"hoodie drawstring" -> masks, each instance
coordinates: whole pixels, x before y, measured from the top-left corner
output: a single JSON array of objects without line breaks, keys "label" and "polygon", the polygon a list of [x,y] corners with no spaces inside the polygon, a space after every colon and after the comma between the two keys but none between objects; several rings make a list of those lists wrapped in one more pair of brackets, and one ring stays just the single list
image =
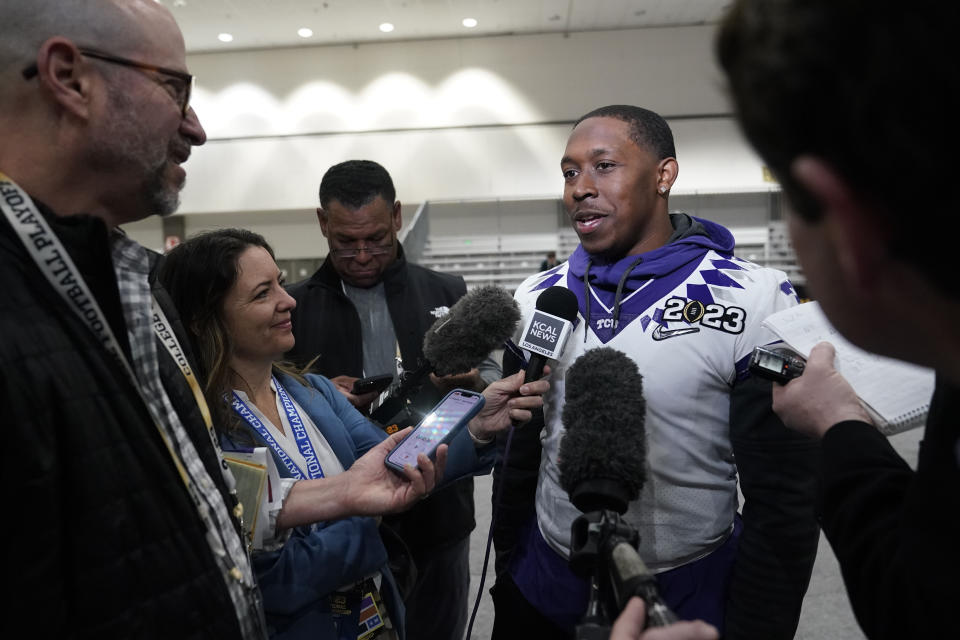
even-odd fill
[{"label": "hoodie drawstring", "polygon": [[591,292],[588,278],[590,269],[592,262],[588,257],[583,279],[585,294],[585,323],[584,344],[586,342],[590,324],[590,312]]},{"label": "hoodie drawstring", "polygon": [[[634,268],[643,261],[643,256],[638,256],[624,272],[619,282],[616,290],[613,311],[613,324],[612,331],[615,336],[618,329],[621,302],[623,289],[626,281]],[[589,274],[592,262],[588,257],[583,279],[585,294],[585,324],[584,343],[587,339],[587,334],[590,324],[591,288],[589,281]]]},{"label": "hoodie drawstring", "polygon": [[632,262],[619,281],[615,296],[613,315],[613,335],[615,335],[619,327],[619,320],[621,300],[622,293],[625,282],[632,271],[643,259],[643,256],[638,256],[636,260]]}]

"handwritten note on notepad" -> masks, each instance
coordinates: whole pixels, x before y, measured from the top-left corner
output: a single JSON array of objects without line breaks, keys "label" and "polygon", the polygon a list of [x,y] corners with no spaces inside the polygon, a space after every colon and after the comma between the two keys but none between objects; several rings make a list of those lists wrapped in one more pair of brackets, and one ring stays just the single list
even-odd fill
[{"label": "handwritten note on notepad", "polygon": [[824,341],[830,342],[836,349],[835,367],[849,382],[883,433],[890,435],[923,425],[929,409],[929,402],[934,389],[935,375],[931,369],[866,352],[848,341],[832,326],[817,302],[809,302],[775,313],[761,323],[772,331],[793,350],[806,358],[817,343]]}]

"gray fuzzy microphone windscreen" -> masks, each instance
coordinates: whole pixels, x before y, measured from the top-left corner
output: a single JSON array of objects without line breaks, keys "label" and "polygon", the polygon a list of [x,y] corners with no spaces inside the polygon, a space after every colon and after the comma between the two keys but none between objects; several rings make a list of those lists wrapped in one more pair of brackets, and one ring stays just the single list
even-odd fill
[{"label": "gray fuzzy microphone windscreen", "polygon": [[423,349],[425,357],[433,366],[434,373],[439,376],[467,373],[481,363],[491,352],[499,347],[512,336],[520,318],[519,308],[510,293],[502,287],[491,285],[476,288],[468,292],[453,305],[447,315],[436,320],[424,336]]}]

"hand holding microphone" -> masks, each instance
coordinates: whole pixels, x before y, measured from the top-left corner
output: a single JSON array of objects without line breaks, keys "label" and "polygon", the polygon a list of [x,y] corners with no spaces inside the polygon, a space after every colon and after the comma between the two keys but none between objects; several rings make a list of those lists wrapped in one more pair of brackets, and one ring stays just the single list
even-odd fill
[{"label": "hand holding microphone", "polygon": [[[537,298],[535,311],[531,315],[522,333],[519,346],[530,351],[530,357],[522,379],[526,393],[540,396],[548,390],[548,385],[543,384],[539,379],[549,370],[546,364],[548,359],[557,359],[561,356],[567,340],[573,329],[573,324],[578,314],[578,302],[576,296],[568,289],[556,285],[544,290]],[[524,411],[511,416],[512,424],[518,426],[532,419],[532,413],[528,410],[542,407],[542,398],[538,406],[527,403],[516,408]],[[511,345],[514,350],[517,345]]]},{"label": "hand holding microphone", "polygon": [[[570,333],[578,311],[578,304],[575,294],[561,287],[549,287],[537,297],[536,308],[522,334],[521,345],[531,351],[532,355],[526,369],[491,385],[487,389],[503,383],[515,385],[522,397],[510,398],[508,392],[506,402],[516,405],[508,411],[507,433],[501,456],[501,461],[494,471],[494,498],[490,529],[477,598],[468,626],[467,637],[470,637],[483,588],[493,539],[505,483],[502,479],[510,461],[510,450],[514,432],[513,426],[527,422],[532,416],[531,410],[543,405],[541,395],[546,392],[549,383],[540,379],[544,374],[547,358],[557,358],[561,355],[567,337]],[[503,341],[505,347],[521,361],[525,357],[506,335]],[[531,393],[536,394],[537,405],[531,406],[515,406],[529,401]]]},{"label": "hand holding microphone", "polygon": [[545,380],[535,380],[531,382],[525,382],[523,373],[519,372],[495,382],[486,387],[483,392],[485,403],[483,409],[470,423],[469,428],[476,440],[484,441],[490,439],[498,433],[506,429],[512,424],[523,424],[532,418],[532,411],[543,406],[543,394],[549,390],[549,382]]},{"label": "hand holding microphone", "polygon": [[719,640],[719,634],[716,628],[702,621],[680,622],[664,627],[654,628],[644,631],[646,625],[646,605],[640,597],[633,597],[628,603],[614,624],[608,640]]},{"label": "hand holding microphone", "polygon": [[553,286],[544,290],[537,298],[535,311],[531,316],[524,330],[519,346],[530,351],[531,355],[526,370],[525,383],[541,378],[548,359],[558,359],[562,353],[578,313],[578,302],[575,294],[565,287]]}]

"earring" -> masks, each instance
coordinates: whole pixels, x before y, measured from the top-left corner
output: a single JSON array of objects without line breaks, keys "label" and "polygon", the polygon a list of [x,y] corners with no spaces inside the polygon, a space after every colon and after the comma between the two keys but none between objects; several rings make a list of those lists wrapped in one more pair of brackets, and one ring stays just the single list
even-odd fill
[{"label": "earring", "polygon": [[660,194],[666,194],[668,189],[666,185],[662,185],[662,183],[659,187],[659,190]]}]

